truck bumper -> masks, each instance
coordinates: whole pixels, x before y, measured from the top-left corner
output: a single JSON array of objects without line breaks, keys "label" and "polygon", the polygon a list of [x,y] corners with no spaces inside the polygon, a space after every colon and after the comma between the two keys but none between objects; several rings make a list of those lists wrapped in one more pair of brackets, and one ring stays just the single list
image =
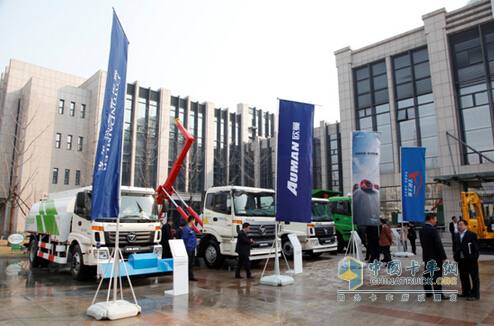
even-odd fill
[{"label": "truck bumper", "polygon": [[303,252],[304,251],[309,251],[315,253],[328,252],[337,250],[337,243],[336,241],[332,243],[328,244],[320,244],[319,240],[316,238],[309,238],[308,241],[301,243]]},{"label": "truck bumper", "polygon": [[[127,271],[129,276],[138,275],[155,274],[173,271],[173,258],[162,259],[154,253],[143,253],[141,254],[131,254],[127,261],[121,261],[119,267],[119,276],[125,276]],[[113,268],[113,260],[104,263],[98,264],[98,277],[108,278],[114,275]]]}]

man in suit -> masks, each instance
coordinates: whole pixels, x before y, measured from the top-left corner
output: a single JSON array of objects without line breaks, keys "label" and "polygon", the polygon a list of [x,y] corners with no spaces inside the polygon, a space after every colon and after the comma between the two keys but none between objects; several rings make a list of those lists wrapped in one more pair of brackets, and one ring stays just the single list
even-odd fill
[{"label": "man in suit", "polygon": [[449,224],[449,230],[451,234],[452,240],[452,242],[454,242],[455,236],[458,232],[458,220],[455,215],[454,217],[453,215],[452,220]]},{"label": "man in suit", "polygon": [[236,253],[238,253],[238,263],[236,267],[235,274],[235,278],[241,278],[240,271],[241,267],[245,268],[247,278],[252,278],[250,267],[250,258],[249,260],[251,245],[255,242],[247,236],[250,229],[250,224],[246,222],[247,223],[243,223],[242,228],[238,233],[236,247]]},{"label": "man in suit", "polygon": [[161,232],[161,236],[162,254],[162,258],[172,258],[172,255],[169,243],[168,241],[175,238],[176,234],[174,227],[173,219],[171,218],[167,218],[167,222],[162,226]]},{"label": "man in suit", "polygon": [[428,272],[428,265],[437,268],[438,270],[431,272],[433,285],[424,283],[424,288],[427,297],[431,297],[432,295],[431,291],[442,296],[442,286],[436,283],[438,277],[442,277],[442,267],[443,261],[447,259],[441,240],[440,236],[435,226],[437,223],[437,217],[433,214],[427,214],[424,226],[419,233],[420,241],[423,252],[423,259],[425,266],[425,272]]},{"label": "man in suit", "polygon": [[462,289],[462,293],[459,297],[465,297],[469,300],[479,300],[480,296],[479,287],[480,283],[479,278],[478,260],[479,256],[479,246],[476,234],[468,230],[468,222],[464,220],[460,220],[458,223],[458,232],[455,236],[453,244],[454,259],[458,264],[459,271]]}]

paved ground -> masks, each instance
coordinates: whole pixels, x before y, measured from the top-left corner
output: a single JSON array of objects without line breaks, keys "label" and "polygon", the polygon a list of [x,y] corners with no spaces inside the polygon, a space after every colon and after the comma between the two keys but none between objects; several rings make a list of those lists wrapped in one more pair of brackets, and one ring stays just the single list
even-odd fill
[{"label": "paved ground", "polygon": [[[0,325],[160,325],[164,324],[179,325],[333,325],[362,325],[371,323],[377,325],[474,325],[479,324],[494,325],[494,256],[484,255],[480,266],[481,288],[481,302],[464,301],[435,303],[430,300],[420,304],[412,294],[409,303],[387,302],[381,294],[374,303],[364,295],[360,303],[355,303],[350,299],[343,303],[337,301],[336,291],[346,289],[346,284],[335,277],[339,257],[327,255],[318,259],[306,260],[303,274],[298,276],[294,285],[276,288],[260,285],[258,280],[262,269],[256,269],[254,274],[256,278],[252,281],[233,279],[233,273],[225,269],[214,271],[201,267],[196,273],[199,282],[191,283],[190,295],[178,297],[163,296],[163,291],[171,288],[172,275],[149,278],[139,278],[133,280],[139,302],[143,310],[139,317],[113,322],[98,322],[86,317],[85,312],[90,303],[96,288],[96,282],[82,283],[73,281],[67,272],[60,271],[53,267],[30,271],[24,257],[0,257]],[[373,289],[369,284],[362,289]]]}]

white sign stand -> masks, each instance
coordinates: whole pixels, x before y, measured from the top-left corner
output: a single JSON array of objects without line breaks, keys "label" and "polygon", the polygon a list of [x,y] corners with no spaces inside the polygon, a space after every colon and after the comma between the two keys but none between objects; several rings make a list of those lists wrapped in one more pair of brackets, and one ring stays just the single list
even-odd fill
[{"label": "white sign stand", "polygon": [[[400,234],[396,228],[392,228],[392,232],[394,241],[397,243],[398,247],[398,251],[393,253],[392,256],[397,257],[411,257],[415,254],[408,252],[400,250],[402,249],[401,242],[401,238]],[[402,224],[402,231],[403,229],[403,222]]]},{"label": "white sign stand", "polygon": [[176,296],[190,293],[189,292],[189,284],[188,261],[188,256],[184,244],[183,240],[179,239],[169,240],[169,243],[173,258],[173,289],[165,291],[165,294]]},{"label": "white sign stand", "polygon": [[292,245],[293,249],[294,266],[293,271],[294,274],[299,274],[303,272],[302,255],[302,248],[298,238],[295,234],[288,234],[288,237]]},{"label": "white sign stand", "polygon": [[292,284],[294,283],[294,279],[287,275],[282,275],[280,272],[279,261],[279,257],[278,234],[279,222],[276,222],[275,227],[275,239],[274,243],[275,249],[274,270],[274,274],[267,276],[263,276],[269,259],[269,257],[266,261],[262,275],[261,274],[260,284],[264,285],[277,286],[282,286]]}]

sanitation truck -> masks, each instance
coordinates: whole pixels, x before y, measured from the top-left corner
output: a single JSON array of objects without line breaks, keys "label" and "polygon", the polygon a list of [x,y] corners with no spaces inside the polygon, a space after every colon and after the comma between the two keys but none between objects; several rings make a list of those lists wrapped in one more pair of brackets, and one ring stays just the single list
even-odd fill
[{"label": "sanitation truck", "polygon": [[219,268],[226,257],[234,257],[238,255],[235,251],[238,233],[244,222],[249,222],[251,231],[248,235],[256,242],[252,245],[250,260],[257,261],[270,257],[274,257],[276,251],[273,246],[275,239],[275,190],[268,189],[234,186],[226,186],[224,187],[212,187],[206,193],[204,202],[202,235],[198,249],[198,255],[204,257],[205,264],[210,268]]},{"label": "sanitation truck", "polygon": [[297,235],[302,247],[302,251],[309,254],[315,258],[325,252],[337,252],[337,240],[335,232],[335,225],[332,218],[328,200],[321,198],[312,198],[312,206],[311,208],[312,214],[310,223],[286,222],[283,228],[283,232],[281,237],[283,254],[288,257],[293,257],[294,249],[288,237],[290,233]]},{"label": "sanitation truck", "polygon": [[[97,274],[101,277],[109,277],[107,268],[102,268],[111,264],[111,255],[114,249],[116,234],[116,220],[112,218],[91,220],[91,187],[85,187],[62,192],[49,194],[47,198],[35,203],[32,207],[26,219],[25,231],[29,234],[29,262],[33,268],[45,265],[51,262],[68,266],[74,279],[80,280],[89,278]],[[161,235],[160,224],[157,218],[157,210],[154,198],[155,190],[148,188],[121,187],[121,198],[119,236],[120,248],[130,275],[157,273],[172,270],[172,259],[161,259],[162,248],[160,244]],[[140,270],[138,266],[147,267]]]},{"label": "sanitation truck", "polygon": [[352,198],[349,196],[335,196],[328,199],[332,216],[335,224],[336,233],[338,244],[338,252],[342,252],[348,243],[349,242],[352,229]]}]

